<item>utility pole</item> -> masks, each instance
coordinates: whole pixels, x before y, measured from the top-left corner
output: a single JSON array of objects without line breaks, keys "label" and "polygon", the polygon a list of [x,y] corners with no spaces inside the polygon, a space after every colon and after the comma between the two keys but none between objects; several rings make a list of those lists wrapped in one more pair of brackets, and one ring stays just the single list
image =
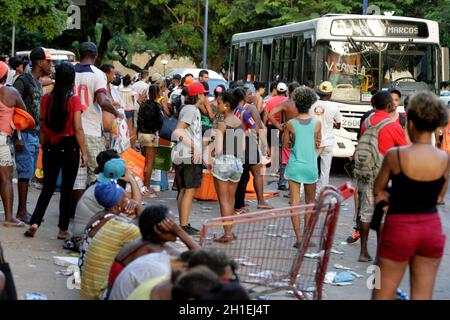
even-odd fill
[{"label": "utility pole", "polygon": [[15,54],[15,41],[16,27],[14,22],[12,29],[12,35],[11,56],[12,58]]},{"label": "utility pole", "polygon": [[368,4],[368,0],[363,0],[363,15],[367,15]]},{"label": "utility pole", "polygon": [[207,42],[208,24],[208,13],[209,1],[207,0],[205,0],[205,11],[204,30],[204,35],[203,54],[203,60],[202,67],[203,69],[207,69]]}]

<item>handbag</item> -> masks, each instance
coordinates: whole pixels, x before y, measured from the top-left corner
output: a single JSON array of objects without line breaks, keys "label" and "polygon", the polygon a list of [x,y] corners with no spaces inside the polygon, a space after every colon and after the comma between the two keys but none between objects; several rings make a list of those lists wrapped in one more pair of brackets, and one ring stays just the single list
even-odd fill
[{"label": "handbag", "polygon": [[3,291],[4,292],[0,292],[0,300],[17,300],[17,294],[11,270],[8,263],[5,260],[3,254],[3,249],[0,243],[0,272],[4,274],[5,280],[5,285]]},{"label": "handbag", "polygon": [[159,137],[163,138],[163,139],[176,142],[176,139],[172,139],[172,135],[176,128],[178,123],[178,120],[174,118],[163,115],[163,124],[161,129],[159,132]]},{"label": "handbag", "polygon": [[383,217],[385,213],[384,206],[385,208],[388,204],[388,202],[384,201],[380,201],[380,202],[376,204],[372,218],[370,225],[370,229],[377,231],[379,230],[381,223]]}]

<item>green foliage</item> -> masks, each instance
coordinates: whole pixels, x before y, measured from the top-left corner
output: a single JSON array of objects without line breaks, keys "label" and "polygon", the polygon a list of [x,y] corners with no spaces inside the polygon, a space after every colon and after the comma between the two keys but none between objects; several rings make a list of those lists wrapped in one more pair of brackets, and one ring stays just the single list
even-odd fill
[{"label": "green foliage", "polygon": [[[3,42],[8,40],[7,32],[14,21],[19,25],[17,43],[28,43],[41,40],[48,46],[75,50],[79,42],[91,40],[99,45],[100,61],[104,59],[117,60],[126,66],[138,70],[151,66],[160,54],[191,57],[199,66],[202,61],[204,22],[204,0],[87,0],[87,5],[82,7],[82,30],[64,30],[68,0],[0,0],[0,26],[3,32],[0,36],[0,50],[5,47]],[[328,13],[361,14],[363,0],[209,0],[208,66],[217,70],[224,68],[229,54],[229,47],[232,34],[276,26],[315,18]],[[450,0],[394,0],[388,1],[369,1],[369,5],[378,5],[383,11],[394,11],[395,15],[430,19],[440,22],[441,44],[450,47]],[[133,66],[130,60],[134,53],[151,52],[150,59],[146,66]]]},{"label": "green foliage", "polygon": [[52,39],[61,34],[65,28],[67,19],[66,8],[70,5],[70,1],[66,0],[0,0],[0,27],[5,27],[14,24],[21,26],[28,32],[32,33],[37,32],[41,33],[46,39]]}]

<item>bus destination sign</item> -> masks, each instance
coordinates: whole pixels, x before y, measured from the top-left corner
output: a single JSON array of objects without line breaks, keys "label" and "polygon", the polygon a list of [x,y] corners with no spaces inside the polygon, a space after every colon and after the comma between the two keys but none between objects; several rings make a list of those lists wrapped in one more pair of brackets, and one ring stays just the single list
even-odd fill
[{"label": "bus destination sign", "polygon": [[418,38],[427,38],[429,34],[426,23],[420,22],[415,22],[401,21],[382,19],[337,19],[332,22],[331,33],[334,36],[354,36],[385,37],[395,37]]}]

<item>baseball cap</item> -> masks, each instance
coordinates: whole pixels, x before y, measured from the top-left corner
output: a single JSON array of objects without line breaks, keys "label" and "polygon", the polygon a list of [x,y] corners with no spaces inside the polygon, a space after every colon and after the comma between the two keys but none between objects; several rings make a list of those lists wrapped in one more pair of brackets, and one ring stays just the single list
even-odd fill
[{"label": "baseball cap", "polygon": [[101,174],[97,177],[97,181],[102,182],[107,182],[113,180],[117,180],[121,178],[125,175],[126,169],[126,165],[124,160],[122,159],[111,159],[105,163],[103,173]]},{"label": "baseball cap", "polygon": [[401,93],[398,89],[394,88],[389,88],[388,92],[392,94],[393,93],[399,94],[398,95],[401,99]]},{"label": "baseball cap", "polygon": [[8,65],[5,62],[1,61],[0,62],[0,79],[1,79],[8,73],[9,69]]},{"label": "baseball cap", "polygon": [[187,76],[184,81],[184,85],[186,86],[190,86],[191,84],[195,83],[195,79],[191,76]]},{"label": "baseball cap", "polygon": [[32,50],[30,54],[30,59],[33,63],[35,61],[46,60],[51,60],[51,55],[49,51],[41,47],[37,47]]},{"label": "baseball cap", "polygon": [[93,55],[97,55],[98,53],[96,44],[92,42],[85,42],[80,45],[80,55],[89,55],[87,54]]},{"label": "baseball cap", "polygon": [[283,92],[283,93],[287,91],[287,89],[288,89],[286,84],[282,82],[278,83],[277,87],[277,91],[279,92]]},{"label": "baseball cap", "polygon": [[208,92],[200,82],[195,82],[189,86],[187,90],[187,94],[192,97],[201,94],[209,93]]},{"label": "baseball cap", "polygon": [[103,172],[105,163],[112,159],[119,159],[120,157],[118,153],[114,150],[110,149],[111,150],[106,150],[99,153],[96,158],[97,165],[98,165],[94,172],[95,174],[99,174]]},{"label": "baseball cap", "polygon": [[331,82],[327,81],[323,81],[319,86],[318,91],[319,94],[327,95],[332,94],[333,90],[333,86]]},{"label": "baseball cap", "polygon": [[119,204],[121,199],[126,191],[116,183],[112,181],[108,182],[97,182],[94,193],[96,199],[98,203],[106,209],[111,208]]}]

